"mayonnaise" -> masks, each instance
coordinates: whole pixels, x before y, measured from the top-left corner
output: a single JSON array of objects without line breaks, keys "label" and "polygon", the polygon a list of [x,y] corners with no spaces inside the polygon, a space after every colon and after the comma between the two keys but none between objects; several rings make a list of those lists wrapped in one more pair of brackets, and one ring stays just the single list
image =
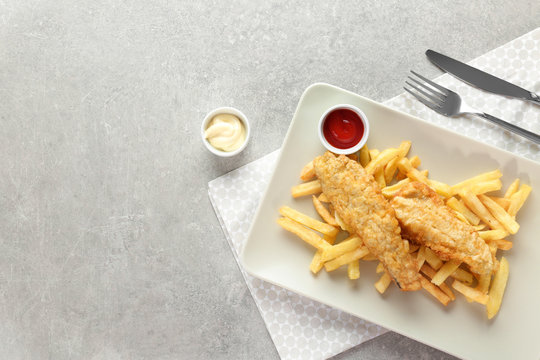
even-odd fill
[{"label": "mayonnaise", "polygon": [[242,146],[246,138],[246,133],[245,128],[241,120],[233,114],[220,114],[215,116],[210,122],[209,125],[205,131],[205,137],[213,147],[219,150],[229,152],[237,149]]}]

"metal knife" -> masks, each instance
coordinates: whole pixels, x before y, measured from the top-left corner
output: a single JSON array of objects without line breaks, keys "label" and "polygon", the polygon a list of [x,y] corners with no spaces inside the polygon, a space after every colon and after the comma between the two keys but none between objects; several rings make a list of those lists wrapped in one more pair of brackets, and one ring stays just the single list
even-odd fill
[{"label": "metal knife", "polygon": [[540,96],[533,92],[524,89],[518,86],[475,68],[461,62],[429,49],[425,52],[428,59],[443,70],[451,74],[461,80],[469,84],[489,92],[497,94],[526,100],[534,103],[540,106]]}]

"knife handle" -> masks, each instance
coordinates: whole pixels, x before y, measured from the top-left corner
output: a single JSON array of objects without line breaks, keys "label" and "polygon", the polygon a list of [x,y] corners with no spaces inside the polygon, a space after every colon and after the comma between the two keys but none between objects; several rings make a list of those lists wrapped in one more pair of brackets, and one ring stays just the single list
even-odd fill
[{"label": "knife handle", "polygon": [[540,135],[534,133],[512,124],[505,121],[501,119],[486,113],[475,113],[475,114],[492,122],[506,129],[532,141],[536,143],[536,144],[540,144]]}]

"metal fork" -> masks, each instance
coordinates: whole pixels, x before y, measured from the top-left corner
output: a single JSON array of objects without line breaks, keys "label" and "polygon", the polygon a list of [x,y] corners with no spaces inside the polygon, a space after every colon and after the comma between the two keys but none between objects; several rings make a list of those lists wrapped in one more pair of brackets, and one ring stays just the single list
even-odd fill
[{"label": "metal fork", "polygon": [[463,114],[470,114],[478,116],[488,120],[502,127],[534,142],[540,145],[540,135],[534,133],[512,124],[489,114],[477,110],[467,105],[458,94],[434,82],[411,70],[411,73],[423,81],[423,82],[413,77],[407,76],[413,83],[406,81],[406,84],[416,91],[416,93],[406,87],[404,89],[428,107],[441,114],[449,117],[456,116]]}]

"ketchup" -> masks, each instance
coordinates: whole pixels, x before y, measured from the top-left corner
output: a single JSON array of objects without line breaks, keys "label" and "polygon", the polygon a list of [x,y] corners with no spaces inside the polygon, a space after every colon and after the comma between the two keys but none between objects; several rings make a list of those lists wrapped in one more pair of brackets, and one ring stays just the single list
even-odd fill
[{"label": "ketchup", "polygon": [[359,115],[354,111],[347,109],[335,109],[327,115],[323,125],[323,133],[326,140],[333,146],[340,149],[345,149],[353,147],[360,142],[364,133],[364,125]]}]

